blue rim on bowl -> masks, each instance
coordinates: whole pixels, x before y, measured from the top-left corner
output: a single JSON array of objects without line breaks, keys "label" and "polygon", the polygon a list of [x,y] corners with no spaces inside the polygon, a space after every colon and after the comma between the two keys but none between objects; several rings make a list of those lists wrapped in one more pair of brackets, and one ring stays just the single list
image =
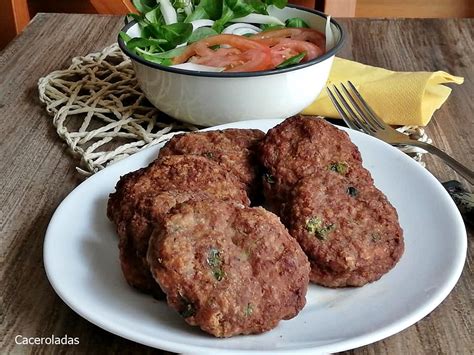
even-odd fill
[{"label": "blue rim on bowl", "polygon": [[[179,74],[195,76],[210,77],[224,77],[228,78],[235,77],[239,78],[246,77],[253,77],[278,74],[288,72],[310,66],[323,61],[337,53],[345,42],[346,35],[344,29],[338,22],[331,18],[331,23],[334,24],[341,34],[339,40],[335,45],[335,46],[321,56],[313,59],[312,60],[282,69],[276,69],[252,72],[210,72],[194,71],[166,66],[148,61],[137,55],[129,51],[122,38],[118,35],[118,43],[120,48],[127,56],[140,63],[149,67]],[[288,5],[287,7],[293,8],[314,14],[327,19],[327,15],[319,11],[294,5]],[[126,32],[138,22],[134,20],[124,26],[121,31]]]}]

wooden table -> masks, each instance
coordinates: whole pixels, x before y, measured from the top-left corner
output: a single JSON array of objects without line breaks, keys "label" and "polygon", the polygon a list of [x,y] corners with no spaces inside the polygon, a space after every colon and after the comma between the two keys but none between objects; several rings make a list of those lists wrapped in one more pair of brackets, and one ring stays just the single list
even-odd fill
[{"label": "wooden table", "polygon": [[[141,352],[151,354],[154,350],[108,333],[86,321],[69,309],[54,292],[47,280],[42,261],[42,246],[46,228],[56,207],[81,180],[73,167],[77,162],[69,155],[65,145],[58,137],[49,117],[38,99],[37,80],[51,71],[69,66],[72,57],[97,51],[112,43],[123,22],[120,17],[92,15],[39,14],[20,36],[0,54],[1,173],[0,178],[0,270],[0,352],[31,353],[70,353]],[[456,86],[450,98],[436,114],[428,129],[434,143],[470,167],[474,167],[474,110],[472,97],[474,92],[474,20],[388,20],[347,19],[342,21],[348,31],[348,41],[339,56],[395,70],[445,70],[453,74],[465,77],[466,81],[462,86]],[[460,280],[454,290],[442,304],[428,316],[413,326],[383,341],[348,352],[356,354],[388,353],[465,354],[474,352],[472,340],[473,276],[473,229],[468,229],[470,245],[467,262]],[[45,337],[53,335],[60,337],[66,335],[80,338],[80,346],[19,346],[15,344],[15,335]],[[441,161],[428,157],[428,167],[440,180],[461,179]]]}]

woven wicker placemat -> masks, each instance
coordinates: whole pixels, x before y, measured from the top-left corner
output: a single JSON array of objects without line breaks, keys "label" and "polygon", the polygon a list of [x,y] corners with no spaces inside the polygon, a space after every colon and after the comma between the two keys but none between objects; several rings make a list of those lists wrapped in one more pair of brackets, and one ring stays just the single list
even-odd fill
[{"label": "woven wicker placemat", "polygon": [[[196,130],[197,127],[177,121],[160,112],[148,102],[139,87],[129,58],[122,53],[116,43],[99,52],[73,58],[71,66],[64,70],[55,71],[40,79],[38,83],[40,100],[46,104],[46,109],[53,117],[53,122],[59,136],[66,142],[72,153],[80,159],[80,165],[75,169],[83,175],[90,175],[123,158],[168,139],[178,131]],[[421,127],[405,126],[397,129],[417,140],[430,141]],[[423,165],[422,160],[423,150],[409,147],[401,149]]]},{"label": "woven wicker placemat", "polygon": [[90,175],[119,160],[139,151],[168,139],[177,131],[196,130],[196,127],[176,121],[160,112],[148,102],[139,87],[129,59],[121,51],[115,43],[99,52],[72,59],[72,65],[66,69],[53,72],[39,80],[38,84],[40,100],[46,104],[46,109],[53,117],[53,122],[58,134],[67,144],[73,154],[80,158],[80,165],[76,168],[81,174]]}]

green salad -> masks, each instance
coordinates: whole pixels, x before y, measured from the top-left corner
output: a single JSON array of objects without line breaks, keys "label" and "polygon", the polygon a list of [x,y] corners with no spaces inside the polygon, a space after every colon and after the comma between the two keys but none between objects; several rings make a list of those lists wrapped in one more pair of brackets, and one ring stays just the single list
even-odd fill
[{"label": "green salad", "polygon": [[[148,61],[168,66],[174,64],[171,59],[183,53],[190,44],[215,35],[228,34],[248,36],[271,29],[296,28],[308,28],[307,24],[300,18],[292,18],[283,22],[277,18],[269,15],[268,11],[271,6],[282,9],[287,5],[287,0],[132,0],[139,14],[129,14],[128,19],[137,21],[139,28],[139,37],[132,37],[121,31],[120,35],[128,50]],[[278,67],[297,64],[305,55],[301,53],[282,64]]]}]

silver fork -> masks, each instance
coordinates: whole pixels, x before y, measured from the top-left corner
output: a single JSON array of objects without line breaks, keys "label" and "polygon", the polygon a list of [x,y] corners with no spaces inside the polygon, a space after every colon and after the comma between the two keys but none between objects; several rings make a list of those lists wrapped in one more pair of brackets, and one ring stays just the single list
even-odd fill
[{"label": "silver fork", "polygon": [[395,146],[414,146],[419,147],[441,158],[452,168],[465,178],[470,184],[474,184],[474,172],[438,148],[425,142],[415,140],[410,138],[406,135],[399,132],[383,121],[370,107],[357,90],[349,80],[348,84],[349,88],[341,82],[342,93],[334,84],[331,90],[328,86],[327,91],[332,102],[343,119],[350,128],[361,131]]}]

